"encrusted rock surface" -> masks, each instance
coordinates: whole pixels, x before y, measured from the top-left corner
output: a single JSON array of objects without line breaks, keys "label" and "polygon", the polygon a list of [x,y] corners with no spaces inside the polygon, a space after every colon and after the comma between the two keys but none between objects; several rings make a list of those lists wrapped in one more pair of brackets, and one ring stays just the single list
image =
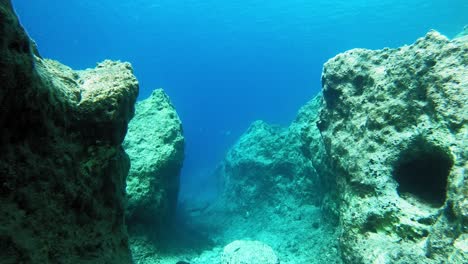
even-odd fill
[{"label": "encrusted rock surface", "polygon": [[336,56],[325,64],[322,77],[325,106],[320,114],[319,126],[336,175],[340,200],[340,215],[343,233],[340,240],[345,263],[467,263],[468,185],[466,180],[468,141],[467,127],[468,99],[468,37],[461,37],[450,41],[439,33],[432,31],[412,45],[396,49],[371,50],[355,49]]},{"label": "encrusted rock surface", "polygon": [[162,89],[156,89],[150,97],[136,104],[135,116],[130,123],[127,135],[123,145],[131,160],[131,167],[127,181],[127,188],[128,201],[127,216],[130,221],[138,221],[149,222],[160,221],[172,213],[176,206],[179,187],[179,176],[184,157],[184,140],[181,121],[169,99]]},{"label": "encrusted rock surface", "polygon": [[[433,30],[412,45],[396,49],[371,50],[357,49],[340,54],[325,64],[323,75],[323,93],[303,107],[289,129],[274,127],[260,121],[255,122],[232,148],[218,171],[224,182],[222,202],[206,212],[214,219],[204,224],[212,227],[221,222],[226,228],[215,239],[219,244],[223,239],[246,238],[263,241],[274,247],[283,263],[423,263],[467,263],[468,185],[465,179],[468,151],[467,119],[468,75],[468,37],[460,37],[451,41]],[[216,213],[219,208],[227,208],[231,215]],[[339,248],[332,241],[339,242]],[[296,230],[306,230],[299,234]],[[293,239],[287,234],[295,234]]]},{"label": "encrusted rock surface", "polygon": [[295,121],[287,128],[270,125],[262,121],[255,121],[229,151],[223,163],[217,171],[223,182],[222,195],[218,202],[199,216],[194,216],[194,222],[200,225],[200,229],[212,230],[209,235],[218,244],[226,244],[233,240],[244,239],[263,241],[274,248],[282,263],[340,263],[337,234],[332,226],[337,223],[337,212],[329,214],[330,210],[321,210],[322,204],[329,200],[327,192],[332,185],[326,177],[320,177],[318,172],[328,175],[324,146],[310,142],[320,142],[320,133],[315,124],[318,119],[318,112],[322,104],[322,98],[318,96],[301,109]]},{"label": "encrusted rock surface", "polygon": [[131,160],[131,166],[127,181],[127,192],[128,202],[126,215],[134,258],[139,263],[144,263],[141,258],[146,257],[141,252],[153,247],[153,254],[158,251],[150,244],[158,242],[152,239],[156,237],[161,240],[160,232],[169,229],[173,221],[176,207],[179,188],[179,176],[184,157],[184,140],[181,121],[169,99],[162,89],[157,89],[146,99],[137,103],[135,109],[135,116],[130,123],[127,135],[123,145]]},{"label": "encrusted rock surface", "polygon": [[124,223],[125,180],[129,167],[129,160],[121,146],[138,92],[138,84],[128,63],[105,61],[92,70],[75,71],[57,62],[40,58],[13,13],[10,1],[0,1],[0,105],[2,110],[0,116],[0,263],[131,263],[128,239]]},{"label": "encrusted rock surface", "polygon": [[285,204],[285,198],[292,199],[295,204],[318,204],[320,199],[320,192],[310,192],[311,188],[316,186],[317,176],[311,161],[305,157],[299,136],[296,131],[269,125],[262,121],[256,121],[230,150],[225,159],[222,170],[225,189],[223,193],[227,208],[234,211],[245,212],[259,207]]},{"label": "encrusted rock surface", "polygon": [[259,241],[236,240],[225,246],[221,258],[221,264],[256,264],[260,263],[265,264],[279,264],[280,262],[273,249],[269,246]]}]

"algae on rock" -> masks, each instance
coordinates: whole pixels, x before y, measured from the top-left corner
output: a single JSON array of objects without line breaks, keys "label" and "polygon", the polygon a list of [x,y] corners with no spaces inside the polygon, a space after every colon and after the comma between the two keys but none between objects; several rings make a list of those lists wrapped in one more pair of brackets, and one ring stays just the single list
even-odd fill
[{"label": "algae on rock", "polygon": [[[283,263],[340,263],[337,235],[333,226],[337,221],[337,213],[332,210],[321,210],[322,204],[328,200],[328,188],[333,186],[326,177],[321,177],[320,173],[327,174],[327,160],[323,145],[318,144],[321,139],[316,123],[322,103],[320,95],[301,109],[295,121],[287,128],[272,126],[262,121],[255,121],[229,151],[217,171],[222,182],[222,194],[215,204],[199,215],[192,216],[192,221],[202,229],[211,231],[210,236],[218,244],[226,244],[239,239],[258,240],[271,246]],[[330,201],[326,207],[335,208]]]},{"label": "algae on rock", "polygon": [[149,98],[136,104],[135,116],[130,123],[127,135],[123,145],[131,160],[131,167],[127,181],[127,193],[128,197],[127,218],[132,221],[145,223],[159,221],[165,222],[174,211],[176,207],[179,184],[179,176],[184,157],[184,140],[181,122],[168,97],[162,89],[154,90]]},{"label": "algae on rock", "polygon": [[466,249],[456,246],[466,243],[468,216],[468,184],[464,180],[467,167],[468,59],[468,37],[461,37],[450,41],[439,33],[432,31],[412,45],[396,49],[371,50],[355,49],[338,55],[325,64],[322,77],[325,106],[320,114],[319,126],[336,175],[340,200],[340,216],[343,232],[341,243],[344,261],[348,263],[410,263],[464,263],[457,260],[468,259]]},{"label": "algae on rock", "polygon": [[[288,129],[273,127],[259,121],[255,122],[231,149],[219,170],[224,186],[222,199],[206,213],[205,225],[210,227],[223,222],[224,228],[219,228],[214,240],[251,238],[268,243],[277,251],[282,263],[341,263],[467,263],[468,185],[464,179],[467,166],[468,134],[467,130],[468,72],[468,37],[460,37],[451,41],[433,30],[412,45],[396,49],[371,50],[357,49],[340,54],[325,64],[322,77],[323,92],[300,110],[298,116]],[[317,231],[325,220],[330,228]],[[304,231],[298,234],[281,224]],[[292,241],[287,235],[291,233],[296,235]],[[221,212],[226,207],[231,214]],[[321,243],[326,246],[321,248],[316,245]],[[320,258],[309,258],[310,254]],[[314,212],[314,205],[320,205]]]},{"label": "algae on rock", "polygon": [[97,68],[83,71],[75,71],[57,62],[40,58],[20,25],[9,1],[0,1],[0,8],[0,102],[2,109],[0,115],[0,248],[1,263],[132,263],[124,220],[125,181],[129,166],[128,158],[121,146],[138,92],[138,83],[133,75],[130,64],[107,61],[99,64]]},{"label": "algae on rock", "polygon": [[169,230],[174,219],[179,188],[179,176],[184,157],[184,140],[181,122],[168,97],[161,88],[152,92],[150,97],[136,104],[135,116],[130,123],[127,135],[123,145],[131,160],[131,166],[127,181],[127,189],[128,202],[126,216],[134,259],[139,263],[143,263],[146,253],[152,249],[152,254],[157,254],[157,249],[154,248],[157,243],[155,236],[161,240],[161,232]]}]

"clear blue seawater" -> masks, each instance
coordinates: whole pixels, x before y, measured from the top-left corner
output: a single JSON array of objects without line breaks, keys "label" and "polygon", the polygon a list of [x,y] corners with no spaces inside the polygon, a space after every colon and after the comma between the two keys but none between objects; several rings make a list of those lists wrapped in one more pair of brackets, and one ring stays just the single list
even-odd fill
[{"label": "clear blue seawater", "polygon": [[58,60],[76,69],[94,67],[95,63],[109,58],[131,62],[140,83],[140,100],[148,97],[153,89],[161,87],[168,93],[182,120],[186,139],[186,158],[182,176],[183,192],[197,191],[197,183],[207,178],[226,151],[247,128],[252,121],[262,119],[272,123],[286,125],[293,120],[298,109],[321,89],[320,77],[323,63],[338,53],[353,48],[379,49],[385,47],[396,47],[413,42],[433,28],[450,37],[459,32],[468,21],[468,0],[383,0],[377,1],[355,0],[242,0],[232,1],[210,0],[46,0],[12,0],[22,23],[38,45],[42,56]]}]

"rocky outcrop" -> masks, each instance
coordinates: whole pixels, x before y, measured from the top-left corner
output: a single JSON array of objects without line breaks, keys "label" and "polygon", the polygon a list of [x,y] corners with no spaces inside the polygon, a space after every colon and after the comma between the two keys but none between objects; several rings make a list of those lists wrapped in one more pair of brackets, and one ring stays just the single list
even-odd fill
[{"label": "rocky outcrop", "polygon": [[343,233],[341,241],[343,259],[347,263],[466,263],[468,236],[466,227],[468,222],[468,186],[466,179],[468,143],[467,139],[468,87],[468,37],[462,37],[450,41],[439,33],[432,31],[412,45],[396,49],[371,50],[355,49],[336,56],[325,64],[322,77],[325,106],[320,114],[319,127],[336,176],[340,203],[339,210]]},{"label": "rocky outcrop", "polygon": [[175,211],[179,186],[179,176],[184,157],[184,140],[181,121],[169,99],[162,89],[154,90],[148,99],[141,101],[136,104],[135,116],[130,123],[127,135],[124,142],[124,148],[131,159],[131,167],[127,181],[127,193],[128,197],[127,218],[132,222],[147,222],[162,221]]},{"label": "rocky outcrop", "polygon": [[124,223],[125,180],[129,167],[129,161],[121,146],[129,120],[133,114],[133,107],[138,91],[138,84],[128,63],[105,61],[94,69],[75,71],[57,62],[40,58],[13,13],[10,1],[0,1],[0,104],[2,109],[0,117],[0,258],[2,263],[131,263],[128,240]]},{"label": "rocky outcrop", "polygon": [[126,216],[131,240],[132,252],[137,263],[146,263],[141,259],[149,255],[145,252],[151,252],[155,254],[158,250],[153,248],[156,242],[153,238],[158,235],[158,239],[161,240],[161,231],[168,230],[174,219],[179,187],[179,176],[184,157],[184,140],[181,122],[168,97],[161,88],[152,92],[150,97],[136,104],[135,116],[130,123],[127,135],[123,145],[131,160],[131,166],[127,181],[127,189],[128,202]]},{"label": "rocky outcrop", "polygon": [[[218,210],[205,225],[215,227],[217,223],[223,223],[224,229],[214,241],[249,238],[269,243],[284,263],[416,263],[465,263],[467,258],[468,186],[464,178],[467,168],[467,142],[468,50],[468,37],[460,37],[451,41],[436,32],[431,32],[411,46],[376,51],[357,49],[341,54],[327,62],[323,68],[323,92],[300,110],[296,119],[287,129],[272,126],[260,121],[255,122],[231,149],[218,172],[224,185],[221,203],[207,211]],[[224,208],[233,214],[222,215],[219,208]],[[339,242],[339,248],[332,242]],[[294,234],[293,240],[288,234]]]},{"label": "rocky outcrop", "polygon": [[310,192],[317,184],[317,175],[312,163],[304,154],[299,135],[297,131],[269,125],[262,121],[257,121],[251,125],[247,131],[229,151],[222,166],[224,184],[223,197],[229,210],[245,213],[256,208],[273,205],[277,206],[284,205],[286,193],[293,204],[319,204],[321,192]]},{"label": "rocky outcrop", "polygon": [[[282,263],[340,263],[336,231],[333,226],[337,221],[337,213],[329,199],[329,189],[333,186],[332,181],[320,175],[328,175],[328,162],[326,158],[324,146],[314,142],[320,142],[321,138],[318,128],[315,124],[318,119],[318,114],[323,102],[319,95],[301,109],[295,121],[287,128],[270,125],[262,121],[255,121],[228,152],[222,164],[217,171],[218,176],[222,181],[222,194],[217,203],[204,212],[199,217],[195,216],[193,221],[199,225],[201,230],[206,229],[211,230],[209,236],[218,244],[226,244],[238,239],[257,240],[272,246]],[[321,209],[323,203],[327,204],[327,210]],[[246,254],[238,257],[244,257],[243,261],[247,261]],[[195,258],[194,263],[203,263]]]}]

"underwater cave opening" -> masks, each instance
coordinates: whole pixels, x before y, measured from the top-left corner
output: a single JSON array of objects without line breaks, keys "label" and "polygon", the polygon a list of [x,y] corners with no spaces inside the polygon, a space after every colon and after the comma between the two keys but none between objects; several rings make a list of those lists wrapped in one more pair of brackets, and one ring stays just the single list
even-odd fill
[{"label": "underwater cave opening", "polygon": [[394,177],[398,184],[398,193],[400,196],[411,195],[417,198],[421,201],[437,207],[441,206],[445,203],[446,197],[447,180],[454,162],[449,152],[439,147],[431,145],[426,142],[419,142],[414,145],[408,151],[404,151],[400,157],[394,168]]}]

